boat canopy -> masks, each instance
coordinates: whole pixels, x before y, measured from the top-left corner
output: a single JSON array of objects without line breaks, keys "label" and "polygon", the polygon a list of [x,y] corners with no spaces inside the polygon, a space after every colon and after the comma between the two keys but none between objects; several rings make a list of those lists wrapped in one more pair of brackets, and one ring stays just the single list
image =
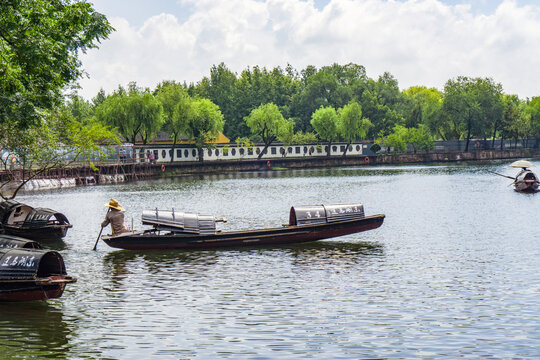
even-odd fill
[{"label": "boat canopy", "polygon": [[316,205],[312,206],[290,207],[289,224],[290,226],[323,223],[329,223],[339,221],[358,219],[365,217],[364,209],[362,204],[341,204],[337,205]]},{"label": "boat canopy", "polygon": [[167,210],[156,210],[144,210],[142,214],[142,224],[154,226],[156,230],[176,232],[181,232],[197,234],[212,234],[216,232],[215,216],[191,213],[177,212],[173,209],[171,211]]},{"label": "boat canopy", "polygon": [[34,241],[19,237],[5,234],[0,234],[0,248],[29,248],[40,249],[42,248],[40,244]]},{"label": "boat canopy", "polygon": [[509,165],[510,167],[521,168],[529,168],[534,167],[534,164],[526,160],[518,160]]},{"label": "boat canopy", "polygon": [[34,208],[28,205],[13,200],[9,200],[0,203],[0,220],[2,224],[9,225],[23,225],[29,228],[38,228],[50,225],[69,225],[69,222],[65,215],[48,208]]},{"label": "boat canopy", "polygon": [[55,275],[66,275],[66,271],[63,259],[58,252],[39,249],[13,248],[2,248],[0,251],[0,280],[33,280],[38,278],[42,278]]}]

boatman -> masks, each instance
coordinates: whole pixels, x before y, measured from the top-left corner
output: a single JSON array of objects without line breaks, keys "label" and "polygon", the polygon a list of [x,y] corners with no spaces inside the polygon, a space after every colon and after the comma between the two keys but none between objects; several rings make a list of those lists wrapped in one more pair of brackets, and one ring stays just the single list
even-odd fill
[{"label": "boatman", "polygon": [[109,208],[105,220],[101,223],[102,228],[106,227],[110,222],[111,226],[113,235],[116,235],[130,231],[125,222],[124,218],[125,210],[120,205],[117,200],[111,198],[109,202],[105,206]]}]

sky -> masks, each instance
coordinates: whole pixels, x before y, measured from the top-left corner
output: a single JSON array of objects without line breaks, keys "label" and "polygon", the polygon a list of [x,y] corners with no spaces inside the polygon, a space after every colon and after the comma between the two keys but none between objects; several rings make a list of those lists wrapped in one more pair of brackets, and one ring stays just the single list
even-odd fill
[{"label": "sky", "polygon": [[139,86],[152,89],[163,80],[194,83],[209,75],[211,67],[222,62],[236,74],[249,67],[284,68],[289,64],[299,72],[310,64],[318,68],[336,63],[343,65],[350,63],[363,65],[370,77],[376,79],[385,72],[391,73],[398,81],[400,89],[416,86],[434,87],[442,91],[447,80],[460,76],[488,77],[501,84],[505,93],[518,95],[522,98],[540,96],[540,0],[220,0],[89,0],[98,12],[103,13],[116,30],[96,48],[81,54],[82,67],[88,77],[81,79],[79,94],[90,100],[102,88],[108,94],[132,81]]}]

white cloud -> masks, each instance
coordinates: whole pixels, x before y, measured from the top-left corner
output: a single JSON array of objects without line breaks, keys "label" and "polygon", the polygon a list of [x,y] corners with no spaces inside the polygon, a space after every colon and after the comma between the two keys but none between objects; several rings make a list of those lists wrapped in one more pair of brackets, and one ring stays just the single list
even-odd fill
[{"label": "white cloud", "polygon": [[540,56],[540,5],[519,6],[514,0],[504,0],[493,14],[488,15],[474,14],[468,5],[450,6],[436,0],[332,0],[321,10],[315,8],[313,1],[289,0],[232,0],[221,2],[206,0],[183,0],[183,4],[189,4],[193,11],[183,24],[173,15],[165,13],[148,18],[140,28],[135,28],[122,18],[110,18],[116,30],[99,50],[92,50],[81,57],[85,69],[92,77],[81,81],[83,97],[91,98],[102,87],[108,92],[131,81],[152,88],[159,82],[166,79],[195,82],[208,75],[211,66],[223,62],[233,71],[239,72],[249,66],[284,67],[288,62],[299,71],[308,65],[323,66],[336,62],[343,64],[351,62],[364,65],[372,78],[389,70],[398,80],[402,89],[416,84],[442,88],[447,79],[460,75],[473,76],[488,76],[502,83],[506,92],[518,94],[522,97],[540,96],[540,69],[537,65]]}]

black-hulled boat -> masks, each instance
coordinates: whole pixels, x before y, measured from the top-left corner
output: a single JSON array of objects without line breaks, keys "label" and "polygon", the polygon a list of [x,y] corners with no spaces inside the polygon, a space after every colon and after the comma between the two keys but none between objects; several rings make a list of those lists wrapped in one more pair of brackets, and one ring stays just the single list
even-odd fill
[{"label": "black-hulled boat", "polygon": [[509,167],[521,168],[521,171],[517,174],[513,183],[515,190],[519,192],[533,193],[539,191],[539,187],[540,183],[539,178],[528,168],[535,167],[531,162],[524,160],[519,160],[512,163]]},{"label": "black-hulled boat", "polygon": [[67,283],[76,282],[75,278],[67,275],[63,259],[59,253],[55,251],[43,250],[38,243],[30,240],[8,235],[0,235],[0,301],[21,301],[40,300],[61,297]]},{"label": "black-hulled boat", "polygon": [[142,224],[152,226],[152,228],[141,232],[130,232],[114,235],[102,236],[103,241],[111,247],[123,249],[199,249],[229,247],[267,245],[277,245],[307,242],[336,237],[365,231],[377,228],[382,225],[385,215],[365,216],[363,205],[359,204],[343,204],[339,205],[291,207],[288,224],[280,227],[254,230],[233,231],[223,232],[216,230],[216,223],[224,220],[216,219],[212,216],[163,210],[142,211]]},{"label": "black-hulled boat", "polygon": [[35,240],[57,239],[65,237],[68,229],[72,227],[65,215],[51,209],[45,208],[34,208],[28,205],[12,200],[8,200],[0,203],[0,223],[4,233]]}]

